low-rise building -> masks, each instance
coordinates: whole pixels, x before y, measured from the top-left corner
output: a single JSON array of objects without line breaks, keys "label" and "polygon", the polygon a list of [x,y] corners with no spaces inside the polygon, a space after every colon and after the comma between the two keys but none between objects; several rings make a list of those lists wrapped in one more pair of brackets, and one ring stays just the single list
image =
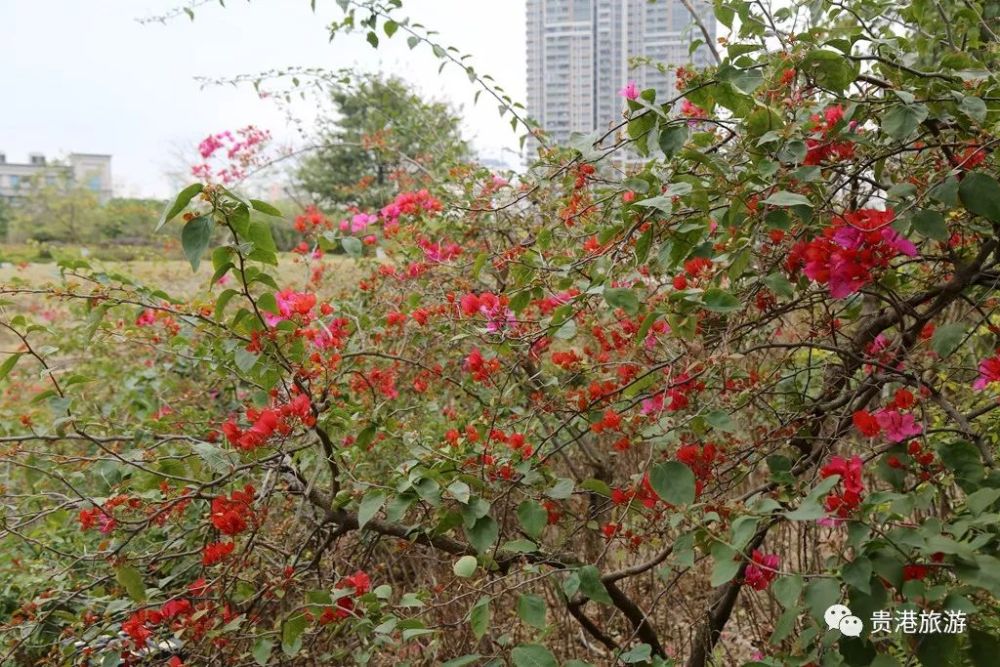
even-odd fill
[{"label": "low-rise building", "polygon": [[8,162],[5,153],[0,150],[0,198],[12,200],[24,195],[35,178],[46,179],[51,186],[63,183],[92,190],[102,204],[112,198],[111,156],[103,154],[71,153],[65,162],[48,162],[43,154],[37,153],[30,154],[27,163]]}]

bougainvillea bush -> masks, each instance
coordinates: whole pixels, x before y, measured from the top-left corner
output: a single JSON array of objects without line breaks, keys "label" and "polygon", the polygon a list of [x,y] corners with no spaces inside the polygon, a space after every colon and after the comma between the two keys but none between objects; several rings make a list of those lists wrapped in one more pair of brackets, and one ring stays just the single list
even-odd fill
[{"label": "bougainvillea bush", "polygon": [[[677,93],[663,99],[624,83],[622,126],[559,148],[464,60],[400,16],[399,2],[348,4],[333,32],[363,31],[372,45],[397,36],[466,70],[539,149],[530,172],[518,178],[463,165],[368,210],[282,212],[220,184],[197,183],[182,191],[163,214],[161,233],[178,237],[203,286],[193,297],[78,261],[63,263],[61,284],[3,286],[0,572],[0,662],[6,665],[612,665],[994,665],[998,654],[1000,476],[996,469],[1000,391],[1000,208],[998,14],[996,2],[846,0],[782,6],[719,2],[715,16],[733,32],[717,45],[718,64],[704,71],[677,69]],[[879,615],[963,619],[964,625],[872,628]],[[866,626],[858,638],[830,628],[823,614],[842,603]],[[295,260],[276,255],[271,230],[291,226],[302,236]],[[353,257],[355,275],[329,269],[333,251]]]}]

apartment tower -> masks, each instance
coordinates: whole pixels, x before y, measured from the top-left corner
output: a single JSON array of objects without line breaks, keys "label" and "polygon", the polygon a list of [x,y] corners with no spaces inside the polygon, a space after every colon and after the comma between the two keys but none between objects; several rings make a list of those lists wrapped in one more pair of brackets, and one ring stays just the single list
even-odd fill
[{"label": "apartment tower", "polygon": [[[689,53],[693,40],[705,40],[701,30],[696,27],[690,13],[679,0],[527,0],[526,30],[528,114],[541,124],[555,143],[565,143],[573,132],[589,133],[595,130],[609,128],[621,120],[624,104],[619,92],[628,80],[635,80],[640,90],[654,87],[661,102],[675,91],[672,67],[689,63],[698,68],[709,64],[709,53],[704,45]],[[714,40],[716,22],[709,4],[693,0],[704,24]],[[628,67],[634,58],[645,63],[634,69]],[[657,68],[657,64],[666,66],[664,72]]]}]

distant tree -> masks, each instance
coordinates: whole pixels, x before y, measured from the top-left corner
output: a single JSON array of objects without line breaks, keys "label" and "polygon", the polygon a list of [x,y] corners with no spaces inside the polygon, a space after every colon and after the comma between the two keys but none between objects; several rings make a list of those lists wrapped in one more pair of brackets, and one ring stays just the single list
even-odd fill
[{"label": "distant tree", "polygon": [[34,241],[73,243],[77,242],[96,243],[111,241],[136,243],[151,239],[151,229],[164,205],[160,200],[127,198],[113,199],[101,205],[95,192],[75,184],[69,174],[60,170],[49,170],[33,178],[23,196],[8,205],[6,213],[0,208],[0,238],[6,238],[13,242]]},{"label": "distant tree", "polygon": [[9,234],[11,242],[20,242],[29,240],[42,241],[94,241],[97,237],[96,232],[100,215],[100,206],[96,193],[74,185],[67,171],[52,169],[32,177],[25,196],[14,202]]},{"label": "distant tree", "polygon": [[151,237],[150,229],[157,219],[163,207],[163,201],[153,199],[131,198],[114,198],[101,208],[97,228],[100,240],[113,240],[135,242],[141,242],[148,241]]},{"label": "distant tree", "polygon": [[406,82],[396,77],[374,77],[346,88],[337,87],[329,93],[337,115],[320,120],[316,151],[304,160],[298,174],[300,186],[322,205],[355,204],[363,207],[378,206],[388,202],[400,188],[408,189],[428,183],[446,166],[469,156],[469,146],[460,133],[460,121],[454,109],[445,103],[425,100]]},{"label": "distant tree", "polygon": [[9,229],[11,214],[11,210],[9,204],[4,199],[0,199],[0,242],[6,241]]}]

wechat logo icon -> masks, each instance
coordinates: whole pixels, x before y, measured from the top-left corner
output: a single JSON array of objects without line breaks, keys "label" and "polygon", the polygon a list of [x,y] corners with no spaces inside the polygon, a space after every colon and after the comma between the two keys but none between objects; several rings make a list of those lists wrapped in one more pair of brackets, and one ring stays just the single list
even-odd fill
[{"label": "wechat logo icon", "polygon": [[847,606],[839,604],[835,604],[828,607],[824,613],[824,619],[829,629],[839,629],[843,635],[850,637],[859,637],[863,629],[863,623],[859,617],[853,615],[851,611]]}]

